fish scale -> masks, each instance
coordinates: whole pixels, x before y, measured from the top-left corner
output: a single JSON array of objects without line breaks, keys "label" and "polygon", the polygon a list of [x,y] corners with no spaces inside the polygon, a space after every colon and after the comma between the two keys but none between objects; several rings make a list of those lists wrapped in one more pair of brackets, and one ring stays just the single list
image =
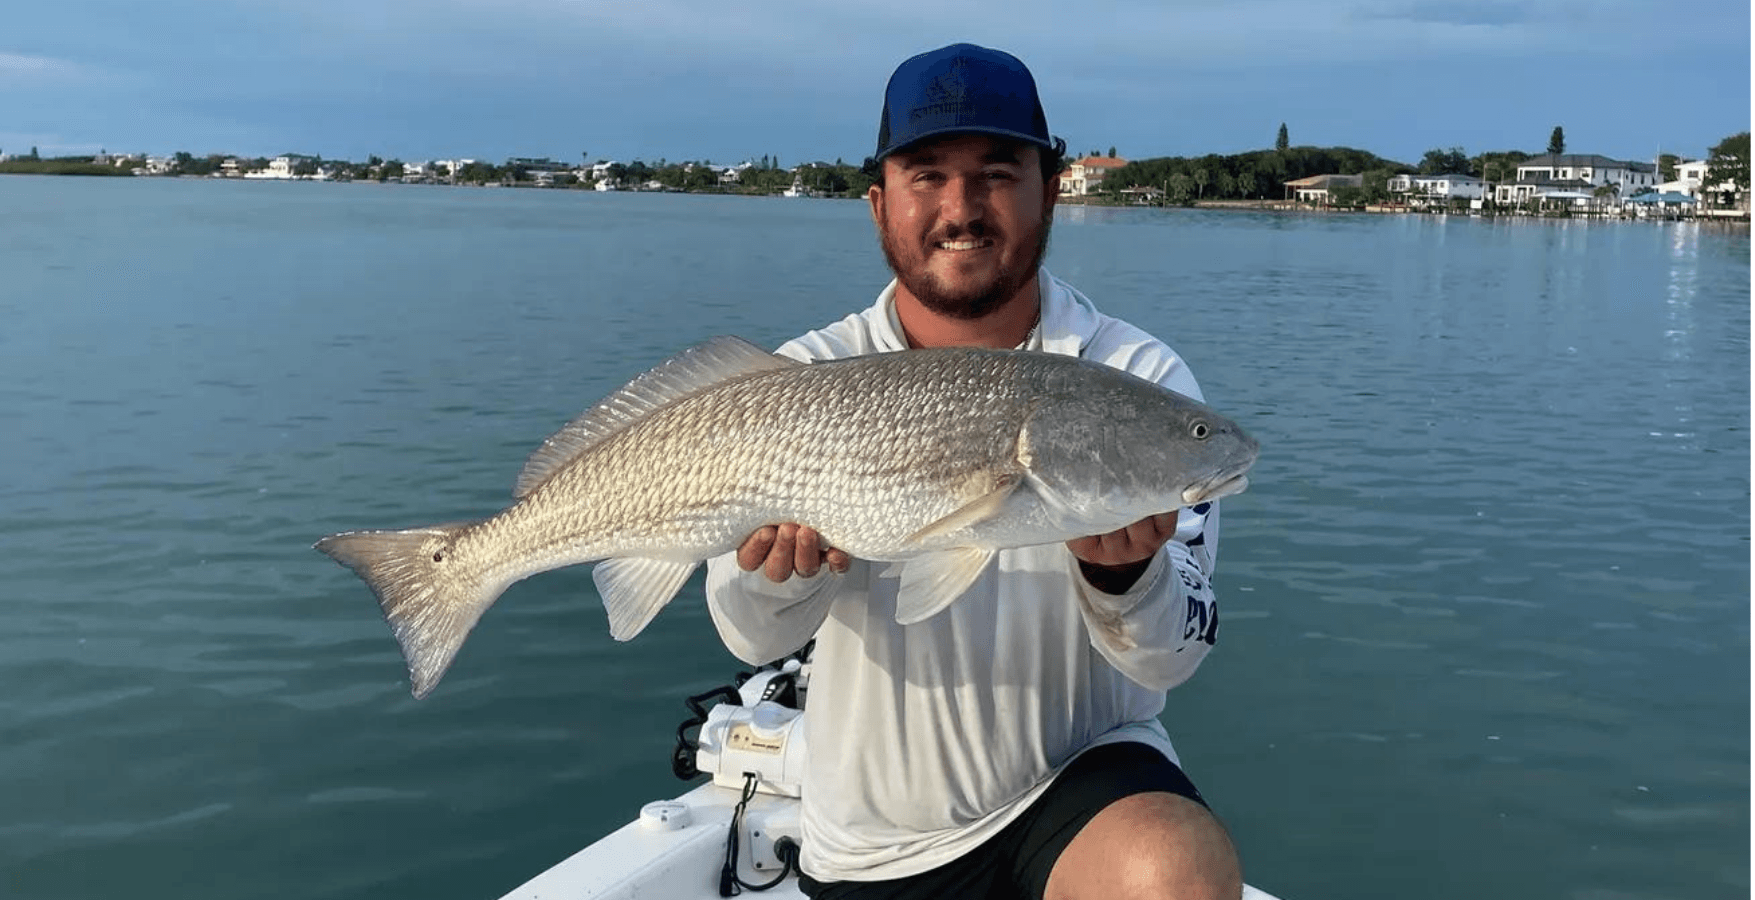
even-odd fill
[{"label": "fish scale", "polygon": [[1072,356],[965,348],[882,354],[807,365],[775,356],[737,338],[719,338],[686,351],[634,380],[546,440],[525,466],[514,505],[481,522],[407,530],[347,532],[322,539],[316,547],[354,570],[372,587],[405,653],[416,697],[432,690],[481,614],[513,582],[556,567],[601,560],[594,574],[616,639],[631,639],[670,600],[699,561],[731,551],[761,526],[792,522],[814,527],[828,543],[860,558],[898,563],[898,621],[921,622],[954,600],[1001,549],[1106,533],[1149,515],[1241,490],[1258,448],[1242,430],[1205,405],[1128,374]]}]

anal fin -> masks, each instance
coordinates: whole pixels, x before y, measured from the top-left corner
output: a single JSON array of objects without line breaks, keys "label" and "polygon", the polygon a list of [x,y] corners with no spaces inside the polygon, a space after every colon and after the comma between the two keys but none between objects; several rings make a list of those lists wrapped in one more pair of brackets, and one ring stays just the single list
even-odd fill
[{"label": "anal fin", "polygon": [[603,560],[593,569],[593,578],[608,614],[611,634],[617,642],[630,640],[644,630],[656,615],[677,593],[698,564],[640,557],[622,557]]}]

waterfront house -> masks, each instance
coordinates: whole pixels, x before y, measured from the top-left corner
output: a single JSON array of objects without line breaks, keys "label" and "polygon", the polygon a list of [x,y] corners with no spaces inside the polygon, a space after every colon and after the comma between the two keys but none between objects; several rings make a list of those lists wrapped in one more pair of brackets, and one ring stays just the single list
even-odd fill
[{"label": "waterfront house", "polygon": [[1344,187],[1363,188],[1363,178],[1362,174],[1321,174],[1286,182],[1284,184],[1290,198],[1302,202],[1320,205],[1329,205],[1332,190]]},{"label": "waterfront house", "polygon": [[1680,161],[1676,166],[1676,179],[1656,186],[1659,192],[1683,194],[1707,206],[1738,206],[1743,200],[1743,193],[1734,182],[1726,181],[1710,186],[1705,184],[1710,165],[1708,160]]},{"label": "waterfront house", "polygon": [[1576,194],[1583,194],[1587,199],[1593,199],[1601,187],[1613,187],[1619,196],[1630,196],[1656,187],[1657,181],[1656,166],[1650,163],[1614,160],[1600,155],[1564,154],[1544,154],[1518,164],[1515,181],[1496,185],[1492,199],[1499,203],[1517,204],[1535,200],[1577,200]]},{"label": "waterfront house", "polygon": [[1092,156],[1078,159],[1060,174],[1060,196],[1084,196],[1094,193],[1099,187],[1106,175],[1126,164],[1127,160],[1116,157],[1103,157]]},{"label": "waterfront house", "polygon": [[509,157],[504,165],[509,169],[520,169],[528,173],[541,172],[556,174],[571,172],[571,168],[568,164],[547,158]]},{"label": "waterfront house", "polygon": [[1479,201],[1485,196],[1485,181],[1467,174],[1447,173],[1430,175],[1406,174],[1392,176],[1385,187],[1389,193],[1403,195],[1411,206],[1448,206],[1453,201]]},{"label": "waterfront house", "polygon": [[718,180],[721,185],[734,184],[740,184],[742,173],[746,170],[754,167],[754,163],[747,160],[734,166],[726,167],[720,171]]},{"label": "waterfront house", "polygon": [[297,175],[297,171],[301,166],[317,163],[317,157],[299,154],[284,154],[269,161],[266,168],[243,173],[243,177],[254,179],[266,179],[289,180],[306,176]]}]

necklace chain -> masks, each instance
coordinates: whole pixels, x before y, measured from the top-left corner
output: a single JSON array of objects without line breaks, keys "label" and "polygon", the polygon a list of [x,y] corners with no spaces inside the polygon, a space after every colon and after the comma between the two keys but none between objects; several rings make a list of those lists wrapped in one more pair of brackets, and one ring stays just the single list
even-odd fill
[{"label": "necklace chain", "polygon": [[1026,350],[1036,335],[1041,323],[1041,308],[1039,306],[1034,320],[1029,331],[1022,342],[1016,346],[1017,350]]}]

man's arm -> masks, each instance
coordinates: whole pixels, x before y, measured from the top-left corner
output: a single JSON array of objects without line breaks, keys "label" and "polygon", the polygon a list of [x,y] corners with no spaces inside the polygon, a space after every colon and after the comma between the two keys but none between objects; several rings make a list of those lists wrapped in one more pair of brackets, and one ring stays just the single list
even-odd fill
[{"label": "man's arm", "polygon": [[[1154,516],[1111,534],[1067,543],[1073,554],[1078,601],[1095,649],[1121,672],[1144,687],[1165,691],[1190,677],[1216,641],[1217,611],[1210,582],[1217,536],[1218,512],[1216,504],[1206,503],[1173,514]],[[1144,560],[1132,558],[1154,543],[1158,544]]]},{"label": "man's arm", "polygon": [[1179,513],[1172,511],[1151,516],[1108,534],[1077,539],[1067,542],[1068,548],[1079,561],[1080,571],[1089,585],[1107,594],[1124,594],[1135,585],[1148,568],[1153,558],[1175,533]]},{"label": "man's arm", "polygon": [[852,563],[845,551],[822,548],[818,534],[809,527],[788,524],[757,529],[735,553],[709,560],[706,592],[710,614],[726,647],[741,660],[758,665],[781,657],[806,644],[827,617],[838,583]]}]

